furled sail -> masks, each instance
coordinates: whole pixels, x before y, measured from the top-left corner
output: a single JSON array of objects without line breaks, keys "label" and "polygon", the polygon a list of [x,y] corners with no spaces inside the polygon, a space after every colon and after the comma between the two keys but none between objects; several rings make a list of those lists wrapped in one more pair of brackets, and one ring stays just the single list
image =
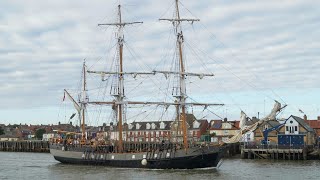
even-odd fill
[{"label": "furled sail", "polygon": [[277,101],[276,100],[273,108],[270,114],[268,115],[264,118],[259,121],[265,121],[276,120],[276,115],[277,117],[278,112],[280,112],[282,108],[281,109],[281,104]]},{"label": "furled sail", "polygon": [[247,120],[247,118],[246,114],[242,111],[241,110],[240,121],[239,126],[242,131],[244,128],[245,128]]},{"label": "furled sail", "polygon": [[279,112],[283,109],[278,101],[275,101],[275,103],[271,113],[262,119],[255,123],[250,126],[246,126],[247,117],[245,113],[242,111],[241,110],[240,123],[239,125],[240,129],[239,133],[235,135],[227,140],[223,141],[223,142],[228,144],[231,143],[235,143],[239,142],[242,138],[244,134],[255,131],[257,127],[265,121],[276,120],[276,117]]},{"label": "furled sail", "polygon": [[75,108],[78,112],[80,115],[81,108],[78,104],[72,97],[68,92],[67,90],[64,90],[65,95],[67,95],[67,96],[73,104]]},{"label": "furled sail", "polygon": [[241,111],[240,120],[240,121],[239,125],[240,129],[238,133],[232,137],[222,142],[225,143],[236,143],[240,141],[247,128],[246,127],[247,116],[246,115],[243,111]]}]

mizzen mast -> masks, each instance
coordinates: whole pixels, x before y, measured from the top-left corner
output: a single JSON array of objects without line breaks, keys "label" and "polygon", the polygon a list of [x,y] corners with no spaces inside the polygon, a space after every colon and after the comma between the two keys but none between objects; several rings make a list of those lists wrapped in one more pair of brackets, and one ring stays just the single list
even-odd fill
[{"label": "mizzen mast", "polygon": [[[116,34],[118,49],[119,57],[118,61],[119,65],[117,70],[118,82],[117,86],[114,90],[112,95],[115,97],[115,101],[118,102],[123,102],[124,96],[125,98],[124,85],[123,62],[123,47],[124,39],[123,30],[124,26],[129,25],[136,24],[140,24],[144,22],[124,22],[122,21],[121,10],[121,5],[118,5],[118,14],[119,22],[113,23],[98,24],[98,26],[115,26],[118,28],[118,32]],[[123,105],[124,104],[120,103],[119,104],[115,104],[115,109],[117,116],[118,120],[119,134],[119,142],[118,147],[119,152],[123,152],[123,141],[122,137],[123,133],[122,120],[123,122]]]},{"label": "mizzen mast", "polygon": [[86,140],[85,123],[85,114],[86,108],[88,101],[87,90],[86,85],[87,87],[86,78],[86,66],[84,61],[83,66],[83,74],[82,91],[82,98],[80,102],[81,104],[81,127],[82,137],[82,141],[84,141]]}]

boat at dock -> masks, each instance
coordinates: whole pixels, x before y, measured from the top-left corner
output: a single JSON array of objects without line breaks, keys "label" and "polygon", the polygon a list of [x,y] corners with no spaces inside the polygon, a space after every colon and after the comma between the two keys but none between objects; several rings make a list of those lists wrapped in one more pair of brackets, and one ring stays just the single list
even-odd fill
[{"label": "boat at dock", "polygon": [[[112,26],[116,27],[116,42],[117,51],[113,71],[100,71],[88,69],[85,63],[83,62],[81,91],[79,101],[75,100],[67,90],[64,90],[65,96],[70,99],[78,113],[81,124],[81,131],[73,134],[81,136],[79,138],[70,142],[66,139],[55,141],[50,144],[50,152],[56,160],[62,163],[75,164],[101,165],[105,166],[127,168],[171,169],[183,169],[206,168],[217,167],[223,155],[224,148],[218,145],[214,146],[207,143],[193,143],[188,140],[187,108],[193,106],[199,106],[205,108],[209,106],[222,106],[224,104],[191,102],[188,99],[185,80],[187,76],[202,79],[205,77],[213,77],[212,73],[200,73],[186,72],[186,65],[183,52],[184,37],[181,26],[183,22],[195,23],[200,19],[185,19],[180,17],[179,6],[179,1],[175,0],[175,17],[168,19],[158,19],[162,21],[169,21],[173,26],[174,33],[176,38],[176,55],[175,68],[166,71],[154,70],[150,72],[124,72],[125,65],[129,63],[124,60],[123,50],[124,48],[124,26],[143,23],[141,22],[127,22],[123,21],[121,11],[121,5],[118,5],[118,22],[112,23],[99,24],[99,26]],[[178,129],[181,141],[168,139],[157,142],[130,142],[124,136],[126,107],[131,105],[163,106],[166,110],[172,106],[175,112],[174,121],[169,125],[174,126]],[[126,76],[156,76],[160,73],[166,77],[173,76],[176,82],[173,88],[172,93],[174,101],[169,102],[165,101],[138,101],[128,100],[125,94],[125,88],[126,84],[124,80]],[[116,141],[96,141],[89,138],[86,132],[86,110],[88,105],[107,106],[112,108],[116,122],[116,129],[118,133]],[[88,97],[87,78],[87,73],[101,75],[103,82],[113,78],[111,85],[110,96],[114,99],[111,101],[90,101]]]}]

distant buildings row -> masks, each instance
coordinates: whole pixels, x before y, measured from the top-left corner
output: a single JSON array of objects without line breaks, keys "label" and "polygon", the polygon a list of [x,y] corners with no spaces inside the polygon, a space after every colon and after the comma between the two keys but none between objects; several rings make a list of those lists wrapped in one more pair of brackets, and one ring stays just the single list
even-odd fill
[{"label": "distant buildings row", "polygon": [[[252,132],[248,132],[243,135],[242,142],[257,144],[259,144],[265,139],[266,131],[267,133],[267,144],[294,145],[309,145],[317,143],[320,136],[320,116],[315,120],[308,120],[306,116],[302,118],[295,116],[290,116],[289,118],[278,121],[269,121],[261,124]],[[125,141],[138,142],[159,142],[163,140],[178,141],[183,141],[181,123],[173,121],[167,121],[151,122],[135,122],[124,124],[123,138]],[[187,114],[188,140],[191,142],[195,142],[200,141],[204,137],[212,143],[220,143],[239,133],[239,121],[217,120],[211,120],[209,123],[206,119],[198,120],[191,114]],[[47,141],[53,138],[62,137],[54,130],[59,130],[59,132],[79,132],[79,127],[71,124],[59,124],[57,125],[10,125],[6,126],[0,124],[1,128],[4,129],[5,134],[0,136],[0,140],[28,140],[36,138],[36,132],[39,128],[46,130],[42,137],[43,140]],[[94,138],[102,138],[106,140],[119,140],[118,128],[116,124],[111,123],[108,125],[105,124],[97,127],[87,127],[87,136]],[[257,122],[259,119],[253,118],[248,120],[246,125],[249,126]]]}]

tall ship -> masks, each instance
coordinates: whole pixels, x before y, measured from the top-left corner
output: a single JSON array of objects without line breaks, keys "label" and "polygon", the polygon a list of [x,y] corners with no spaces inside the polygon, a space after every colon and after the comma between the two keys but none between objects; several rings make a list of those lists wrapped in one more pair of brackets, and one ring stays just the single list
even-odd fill
[{"label": "tall ship", "polygon": [[[183,22],[195,23],[200,19],[186,19],[180,17],[179,6],[179,0],[174,0],[175,16],[170,19],[158,19],[161,21],[168,21],[172,24],[175,37],[176,56],[175,61],[175,68],[168,70],[153,70],[149,72],[126,72],[125,68],[128,63],[124,58],[124,26],[143,23],[141,22],[128,22],[124,21],[121,13],[122,6],[118,4],[118,22],[112,23],[99,24],[99,26],[112,26],[116,28],[116,47],[117,51],[113,70],[107,71],[89,70],[85,63],[83,63],[81,87],[81,91],[79,100],[75,100],[67,90],[64,90],[65,95],[70,99],[78,113],[80,122],[80,132],[67,132],[80,138],[70,141],[64,139],[52,142],[50,146],[50,152],[56,160],[62,163],[75,164],[101,165],[113,167],[128,168],[169,169],[183,169],[206,168],[217,167],[222,157],[224,148],[218,145],[214,146],[209,143],[199,143],[191,142],[188,138],[189,133],[187,119],[188,114],[187,107],[199,106],[205,108],[209,106],[223,106],[223,104],[213,103],[206,103],[192,102],[188,101],[186,82],[187,76],[201,79],[205,77],[215,76],[210,73],[203,73],[187,72],[183,49],[184,45],[184,35],[181,26]],[[165,109],[172,108],[175,116],[171,126],[175,126],[178,129],[181,141],[172,138],[160,141],[147,141],[131,142],[125,137],[125,133],[128,126],[124,121],[126,117],[126,107],[131,105],[138,105],[161,106]],[[164,77],[173,76],[175,80],[175,85],[172,91],[172,97],[173,101],[134,101],[127,98],[125,89],[126,85],[125,80],[125,76],[156,76],[160,74],[164,75]],[[86,131],[87,106],[94,106],[111,107],[116,121],[116,128],[117,136],[116,140],[110,141],[95,141],[89,138]],[[108,77],[113,77],[110,93],[112,101],[91,101],[88,97],[87,78],[87,73],[101,75],[103,81]]]}]

